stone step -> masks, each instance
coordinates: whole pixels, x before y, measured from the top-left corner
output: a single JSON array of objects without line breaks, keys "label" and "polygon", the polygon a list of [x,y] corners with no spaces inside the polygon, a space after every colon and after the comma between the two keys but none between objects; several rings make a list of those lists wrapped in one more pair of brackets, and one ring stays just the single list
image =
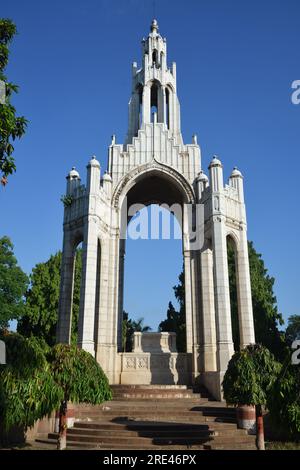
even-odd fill
[{"label": "stone step", "polygon": [[[198,437],[214,435],[218,435],[218,432],[213,430],[208,429],[188,430],[177,429],[173,429],[172,430],[170,426],[169,429],[157,429],[153,430],[145,429],[127,430],[129,429],[122,430],[118,430],[117,434],[118,438],[121,437],[164,437]],[[91,436],[102,436],[107,437],[111,436],[116,437],[116,430],[99,429],[87,428],[75,427],[77,428],[72,428],[67,431],[68,436],[79,435],[83,434]]]},{"label": "stone step", "polygon": [[[68,439],[67,445],[67,449],[78,450],[86,449],[93,450],[101,449],[102,450],[153,450],[151,451],[160,450],[185,450],[189,449],[198,450],[206,450],[204,445],[194,445],[190,446],[184,445],[168,446],[166,445],[161,447],[155,444],[141,445],[134,444],[134,445],[129,444],[125,445],[121,445],[118,443],[110,443],[107,448],[105,445],[86,442],[73,442]],[[38,439],[35,441],[47,446],[47,448],[52,447],[53,450],[56,449],[57,441],[57,437],[45,440],[41,439]]]},{"label": "stone step", "polygon": [[[218,432],[227,432],[232,431],[236,432],[237,428],[235,423],[206,422],[193,424],[189,423],[174,422],[170,423],[145,421],[126,421],[124,424],[112,422],[101,422],[97,421],[87,422],[79,421],[74,423],[74,427],[72,429],[78,428],[85,429],[94,429],[111,430],[116,433],[117,433],[123,430],[136,430],[138,431],[142,429],[155,431],[153,430],[190,430],[195,431],[203,429],[208,429],[212,428]],[[246,430],[238,430],[241,431],[246,434]]]},{"label": "stone step", "polygon": [[[67,437],[67,442],[82,442],[104,444],[109,445],[113,443],[120,445],[126,445],[128,444],[136,446],[137,445],[142,445],[146,446],[150,444],[161,445],[176,445],[176,444],[189,446],[190,445],[196,445],[203,444],[211,440],[210,436],[189,437],[179,436],[153,437],[139,437],[112,436],[98,436],[83,434],[72,434],[70,441]],[[53,433],[50,433],[48,438],[53,439],[57,438],[57,434]]]},{"label": "stone step", "polygon": [[84,427],[82,422],[81,426],[77,426],[68,430],[68,436],[79,435],[81,434],[97,436],[116,436],[116,432],[119,437],[163,437],[167,436],[172,437],[180,436],[185,437],[190,437],[213,436],[227,439],[228,438],[234,436],[247,436],[247,432],[245,430],[235,429],[224,429],[220,428],[218,429],[206,426],[202,426],[202,429],[198,427],[197,429],[189,428],[175,428],[172,426],[160,428],[159,426],[150,426],[140,425],[134,428],[134,429],[130,427],[126,429],[113,429],[89,427]]}]

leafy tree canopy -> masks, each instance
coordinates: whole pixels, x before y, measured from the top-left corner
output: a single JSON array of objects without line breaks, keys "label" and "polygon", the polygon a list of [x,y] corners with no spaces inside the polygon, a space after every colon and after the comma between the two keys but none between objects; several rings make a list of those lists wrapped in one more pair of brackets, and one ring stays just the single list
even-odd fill
[{"label": "leafy tree canopy", "polygon": [[264,346],[257,344],[248,346],[244,349],[235,353],[229,362],[227,370],[224,377],[223,384],[224,397],[227,403],[235,405],[265,405],[267,402],[268,393],[277,377],[281,366],[275,359],[272,353]]},{"label": "leafy tree canopy", "polygon": [[286,359],[268,397],[267,406],[270,413],[271,421],[276,429],[277,429],[283,434],[285,438],[300,439],[300,365],[293,365],[290,354]]},{"label": "leafy tree canopy", "polygon": [[16,333],[12,333],[0,337],[6,343],[7,365],[0,365],[0,420],[6,429],[16,425],[25,429],[33,425],[35,421],[47,415],[57,408],[63,398],[63,392],[56,384],[50,373],[49,367],[45,355],[45,343],[41,342],[35,338],[25,338]]},{"label": "leafy tree canopy", "polygon": [[2,237],[0,240],[0,329],[7,328],[9,320],[18,320],[25,313],[24,300],[24,295],[28,286],[28,278],[27,276],[18,265],[13,252],[13,245],[8,237]]},{"label": "leafy tree canopy", "polygon": [[[18,325],[18,332],[26,336],[34,335],[44,339],[50,346],[54,345],[56,341],[56,327],[58,319],[58,312],[61,264],[61,252],[52,255],[47,262],[37,264],[33,269],[30,279],[31,283],[30,288],[26,294],[25,314]],[[81,250],[77,250],[76,257],[73,301],[72,322],[72,342],[76,343],[77,337],[77,330],[79,310],[81,269]]]},{"label": "leafy tree canopy", "polygon": [[[278,311],[276,298],[274,294],[273,287],[275,282],[274,278],[269,276],[267,269],[265,267],[261,254],[257,253],[251,241],[248,245],[253,307],[254,322],[256,341],[267,347],[275,356],[279,360],[283,360],[285,356],[286,352],[283,334],[278,330],[278,326],[284,324],[282,316]],[[183,270],[179,277],[179,281],[178,285],[174,286],[175,296],[179,303],[180,308],[178,313],[169,303],[169,308],[167,312],[167,319],[158,326],[161,331],[176,331],[178,339],[177,346],[178,351],[185,351],[185,295],[184,274]],[[238,310],[234,246],[228,242],[228,262],[231,308],[232,331],[235,350],[239,350],[239,334]]]},{"label": "leafy tree canopy", "polygon": [[[282,316],[278,311],[276,298],[273,289],[275,279],[269,276],[267,269],[265,267],[261,254],[257,253],[252,242],[248,242],[249,259],[251,283],[253,308],[254,322],[256,342],[264,345],[275,355],[277,359],[282,359],[284,355],[284,346],[283,335],[279,332],[278,326],[284,324]],[[236,283],[235,264],[235,258],[233,246],[229,242],[228,247],[228,261],[230,286],[231,304],[233,339],[237,351],[239,344],[238,312]]]},{"label": "leafy tree canopy", "polygon": [[27,121],[24,117],[16,117],[16,110],[10,102],[12,95],[18,91],[18,86],[8,81],[6,76],[4,75],[4,71],[8,63],[9,55],[9,46],[16,32],[16,27],[11,20],[2,18],[0,21],[0,81],[5,83],[5,92],[4,103],[0,103],[0,177],[2,173],[1,182],[4,186],[7,182],[7,176],[13,173],[16,169],[15,161],[13,156],[14,148],[11,141],[13,141],[17,138],[21,138],[26,131]]},{"label": "leafy tree canopy", "polygon": [[288,345],[291,345],[294,340],[299,339],[300,339],[300,315],[293,315],[288,318],[288,325],[285,334],[286,341]]},{"label": "leafy tree canopy", "polygon": [[[167,319],[163,321],[159,324],[159,331],[174,332],[176,333],[176,343],[178,352],[186,352],[186,334],[185,317],[185,313],[182,307],[178,313],[171,302],[169,302],[167,313]],[[177,288],[178,286],[174,287]]]},{"label": "leafy tree canopy", "polygon": [[71,401],[74,403],[84,402],[94,404],[98,404],[103,402],[112,398],[111,392],[107,378],[99,365],[92,355],[74,345],[56,344],[50,351],[48,355],[48,360],[50,364],[50,368],[54,381],[63,391],[65,401]]}]

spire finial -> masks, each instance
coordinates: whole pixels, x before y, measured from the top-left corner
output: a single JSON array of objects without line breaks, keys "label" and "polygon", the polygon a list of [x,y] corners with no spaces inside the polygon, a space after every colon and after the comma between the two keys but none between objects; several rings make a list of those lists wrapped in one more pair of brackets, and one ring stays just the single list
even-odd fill
[{"label": "spire finial", "polygon": [[151,32],[157,32],[158,30],[158,24],[156,19],[153,19],[151,25]]}]

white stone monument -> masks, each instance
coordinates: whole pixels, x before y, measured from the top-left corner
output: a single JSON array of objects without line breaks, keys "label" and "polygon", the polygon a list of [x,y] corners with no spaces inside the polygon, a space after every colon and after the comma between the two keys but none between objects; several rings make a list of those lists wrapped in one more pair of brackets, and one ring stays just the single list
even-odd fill
[{"label": "white stone monument", "polygon": [[[99,162],[93,156],[87,167],[87,180],[84,186],[77,171],[73,169],[67,177],[67,197],[65,201],[62,268],[57,341],[70,342],[72,302],[74,279],[74,258],[77,245],[83,242],[82,280],[79,319],[79,345],[96,357],[112,383],[134,380],[136,373],[142,369],[148,370],[149,384],[157,379],[150,372],[154,352],[138,358],[135,353],[122,353],[122,328],[124,261],[126,244],[124,235],[128,219],[126,208],[134,204],[166,203],[170,206],[177,203],[182,209],[182,224],[185,290],[186,338],[187,347],[186,354],[178,353],[177,368],[184,372],[180,378],[190,384],[200,379],[216,398],[221,398],[221,383],[229,361],[234,351],[232,336],[227,255],[227,237],[235,243],[236,256],[240,343],[241,347],[255,342],[254,333],[247,241],[247,231],[242,174],[235,168],[231,174],[227,184],[224,183],[222,162],[215,156],[209,166],[209,178],[202,171],[200,148],[194,135],[190,144],[184,144],[181,132],[179,101],[177,95],[176,63],[168,66],[166,40],[159,34],[157,21],[153,20],[150,33],[142,42],[143,57],[140,67],[135,61],[132,66],[132,89],[129,105],[129,126],[125,144],[118,144],[114,135],[109,150],[107,170],[102,176]],[[199,206],[204,209],[203,219],[199,221],[196,216]],[[193,240],[195,234],[202,243],[195,247]],[[191,210],[195,223],[191,225],[189,215]],[[171,370],[175,370],[175,364],[171,363]]]}]

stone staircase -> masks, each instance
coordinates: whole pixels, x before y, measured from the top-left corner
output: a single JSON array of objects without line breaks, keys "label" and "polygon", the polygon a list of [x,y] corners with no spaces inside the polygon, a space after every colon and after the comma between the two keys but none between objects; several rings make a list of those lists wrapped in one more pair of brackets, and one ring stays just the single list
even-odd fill
[{"label": "stone staircase", "polygon": [[[224,403],[213,401],[206,390],[201,389],[197,391],[182,385],[151,386],[139,385],[114,385],[113,390],[113,400],[97,406],[80,404],[75,407],[75,420],[74,427],[67,430],[67,445],[68,449],[139,450],[184,450],[188,449],[201,450],[224,449],[255,449],[255,436],[250,436],[246,431],[238,429],[236,423],[235,409],[225,407]],[[57,437],[56,433],[50,433],[47,439],[38,439],[38,442],[55,445]]]}]

